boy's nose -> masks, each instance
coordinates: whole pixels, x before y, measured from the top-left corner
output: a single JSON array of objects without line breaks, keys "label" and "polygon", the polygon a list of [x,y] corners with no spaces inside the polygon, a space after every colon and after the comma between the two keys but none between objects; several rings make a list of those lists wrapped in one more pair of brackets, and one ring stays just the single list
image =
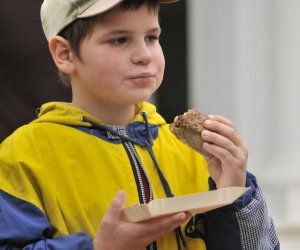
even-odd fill
[{"label": "boy's nose", "polygon": [[151,62],[152,58],[150,51],[146,43],[142,43],[138,45],[136,45],[134,52],[132,56],[132,62],[135,64],[147,64]]}]

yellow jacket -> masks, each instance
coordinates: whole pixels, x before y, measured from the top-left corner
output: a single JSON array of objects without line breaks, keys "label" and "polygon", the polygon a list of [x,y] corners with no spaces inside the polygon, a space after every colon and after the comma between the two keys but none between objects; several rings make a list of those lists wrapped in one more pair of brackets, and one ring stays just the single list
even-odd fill
[{"label": "yellow jacket", "polygon": [[[43,105],[39,111],[38,118],[29,124],[20,128],[1,144],[0,153],[0,191],[4,193],[1,198],[18,202],[26,202],[26,206],[32,206],[46,218],[50,225],[53,233],[49,237],[54,239],[60,236],[68,237],[83,232],[93,238],[101,220],[117,191],[121,189],[125,190],[127,194],[127,206],[142,202],[139,193],[139,185],[136,180],[129,156],[120,140],[113,136],[109,137],[107,130],[101,130],[102,122],[84,111],[65,103],[52,102]],[[134,146],[150,183],[153,199],[167,197],[154,162],[149,153],[149,149],[142,142],[150,138],[141,111],[146,111],[153,142],[152,147],[156,160],[171,190],[175,196],[200,192],[208,191],[208,179],[209,175],[206,163],[203,157],[179,141],[169,130],[169,126],[157,112],[154,106],[145,102],[137,106],[139,111],[133,121],[128,125],[127,130],[129,137],[136,142]],[[26,233],[19,228],[15,228],[6,235],[11,245],[29,244],[35,241],[42,240],[44,237],[30,235],[30,243],[26,239]],[[173,232],[157,242],[157,249],[171,250],[177,248],[175,233]],[[185,237],[188,249],[206,249],[203,239]],[[13,238],[14,230],[19,230],[23,236],[22,240]],[[26,215],[25,211],[22,219],[26,227]],[[41,227],[38,232],[46,229]],[[91,122],[99,126],[92,126]],[[68,249],[67,246],[60,249]]]}]

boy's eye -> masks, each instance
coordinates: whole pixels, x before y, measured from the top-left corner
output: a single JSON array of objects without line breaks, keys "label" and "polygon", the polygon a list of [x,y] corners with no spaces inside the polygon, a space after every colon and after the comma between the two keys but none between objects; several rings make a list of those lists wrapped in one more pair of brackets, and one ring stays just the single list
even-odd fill
[{"label": "boy's eye", "polygon": [[119,38],[116,38],[109,41],[110,44],[114,45],[119,46],[127,42],[127,38],[123,37]]},{"label": "boy's eye", "polygon": [[152,43],[157,41],[158,39],[159,41],[159,37],[155,35],[152,35],[148,36],[145,38],[146,42]]}]

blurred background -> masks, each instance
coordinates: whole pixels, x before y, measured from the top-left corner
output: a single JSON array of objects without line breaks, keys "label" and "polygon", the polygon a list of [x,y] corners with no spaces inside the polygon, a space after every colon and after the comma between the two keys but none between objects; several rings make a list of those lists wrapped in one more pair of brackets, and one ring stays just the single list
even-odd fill
[{"label": "blurred background", "polygon": [[[300,128],[300,61],[300,0],[182,0],[178,3],[161,7],[161,24],[163,32],[161,43],[164,50],[167,64],[164,83],[152,100],[157,104],[159,112],[171,123],[174,116],[183,112],[188,108],[196,108],[202,112],[223,115],[234,121],[249,149],[249,170],[255,174],[261,184],[270,210],[274,219],[283,249],[298,250],[300,245]],[[71,101],[70,89],[61,86],[57,79],[56,71],[47,48],[47,43],[42,31],[39,16],[39,11],[42,0],[12,0],[1,3],[0,15],[0,143],[18,127],[31,121],[36,117],[36,109],[42,104],[49,101]]]}]

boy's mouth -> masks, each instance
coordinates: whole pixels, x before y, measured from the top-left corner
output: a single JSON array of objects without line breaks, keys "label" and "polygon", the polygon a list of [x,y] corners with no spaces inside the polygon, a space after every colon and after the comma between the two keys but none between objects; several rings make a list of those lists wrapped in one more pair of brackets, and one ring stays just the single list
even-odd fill
[{"label": "boy's mouth", "polygon": [[135,84],[140,85],[146,85],[152,83],[155,78],[155,75],[151,73],[147,72],[139,74],[136,75],[133,75],[129,77],[129,80]]},{"label": "boy's mouth", "polygon": [[129,79],[135,79],[146,78],[150,78],[155,77],[155,75],[149,72],[144,72],[146,73],[143,73],[135,75],[130,76]]}]

